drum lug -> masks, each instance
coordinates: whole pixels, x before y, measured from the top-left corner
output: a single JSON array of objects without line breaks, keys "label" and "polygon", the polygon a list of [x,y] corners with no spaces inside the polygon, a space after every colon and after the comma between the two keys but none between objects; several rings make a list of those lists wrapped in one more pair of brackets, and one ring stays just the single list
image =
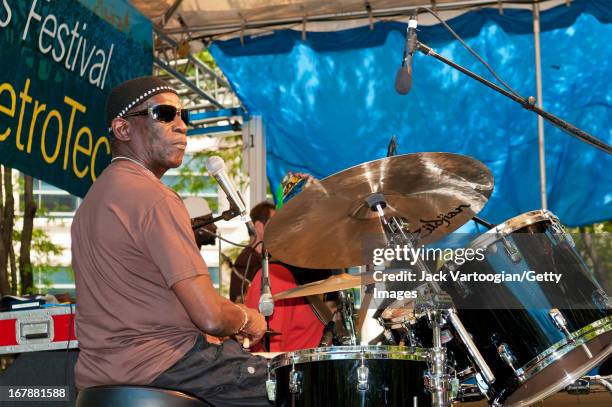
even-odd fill
[{"label": "drum lug", "polygon": [[266,382],[265,381],[267,395],[268,399],[272,402],[276,402],[276,381],[275,377],[272,376],[276,376],[271,372],[271,367],[269,361],[268,363],[268,376]]},{"label": "drum lug", "polygon": [[276,400],[276,380],[272,379],[268,379],[267,381],[266,379],[266,390],[268,399],[273,402]]},{"label": "drum lug", "polygon": [[[557,328],[567,337],[570,343],[576,343],[576,340],[572,336],[567,327],[567,322],[565,318],[557,308],[554,308],[549,311],[549,314]],[[591,351],[586,344],[582,344],[581,346],[588,358],[591,359],[593,356]]]},{"label": "drum lug", "polygon": [[290,373],[289,382],[289,392],[292,394],[301,394],[302,392],[302,372],[294,370],[293,366],[292,369]]},{"label": "drum lug", "polygon": [[567,328],[567,322],[565,318],[557,308],[553,308],[549,311],[549,315],[558,329],[567,336],[571,336],[571,335]]},{"label": "drum lug", "polygon": [[600,310],[608,310],[612,309],[612,300],[603,290],[599,289],[593,293],[592,298],[595,303]]},{"label": "drum lug", "polygon": [[560,244],[566,241],[570,246],[575,247],[576,245],[571,235],[566,232],[560,222],[555,218],[549,218],[551,222],[551,233],[555,240]]},{"label": "drum lug", "polygon": [[510,258],[513,263],[518,263],[522,260],[522,256],[519,251],[515,244],[509,240],[504,236],[502,236],[502,243],[506,252]]},{"label": "drum lug", "polygon": [[357,389],[360,391],[364,391],[368,390],[368,383],[369,371],[368,367],[364,365],[364,363],[363,358],[361,364],[358,368],[357,371]]},{"label": "drum lug", "polygon": [[522,381],[524,380],[524,374],[518,373],[515,367],[517,360],[510,348],[506,343],[501,343],[497,348],[498,353],[502,359],[512,370],[517,377]]}]

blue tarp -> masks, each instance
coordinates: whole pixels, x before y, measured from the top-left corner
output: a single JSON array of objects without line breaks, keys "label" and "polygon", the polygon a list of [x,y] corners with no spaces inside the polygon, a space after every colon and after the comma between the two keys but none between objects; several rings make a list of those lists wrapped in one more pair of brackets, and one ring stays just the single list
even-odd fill
[{"label": "blue tarp", "polygon": [[[371,30],[367,27],[327,33],[308,32],[304,42],[299,31],[285,30],[254,38],[246,37],[243,46],[238,39],[214,43],[209,49],[251,114],[261,114],[265,125],[268,175],[271,185],[277,185],[287,171],[305,171],[321,178],[362,162],[384,157],[389,140],[394,133],[398,138],[398,153],[433,151],[460,153],[479,159],[490,168],[495,178],[495,189],[481,216],[495,223],[540,207],[537,116],[511,101],[434,59],[420,54],[413,58],[413,88],[407,96],[398,95],[394,89],[395,74],[402,60],[406,24],[382,21]],[[612,145],[612,97],[610,82],[612,78],[612,1],[576,1],[570,7],[560,6],[541,13],[541,37],[544,108]],[[546,124],[546,155],[549,208],[567,225],[574,226],[612,219],[612,157]],[[535,66],[532,15],[528,10],[505,10],[501,16],[495,8],[465,14],[448,22],[511,86],[524,96],[535,95]],[[446,57],[490,79],[492,75],[439,25],[419,27],[418,38]]]}]

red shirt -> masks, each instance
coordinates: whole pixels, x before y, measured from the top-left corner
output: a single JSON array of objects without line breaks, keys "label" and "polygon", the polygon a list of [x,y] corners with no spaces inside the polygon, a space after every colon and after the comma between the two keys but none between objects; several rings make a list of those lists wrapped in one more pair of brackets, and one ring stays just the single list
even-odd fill
[{"label": "red shirt", "polygon": [[[315,315],[310,306],[303,297],[274,301],[274,311],[270,319],[270,328],[282,334],[271,337],[270,352],[284,352],[317,347],[321,339],[324,326]],[[271,290],[273,295],[297,286],[294,277],[287,268],[279,264],[270,264],[269,269]],[[245,303],[248,307],[258,309],[261,283],[261,269],[255,276],[246,296]],[[263,346],[259,343],[250,349],[255,352],[263,351]]]}]

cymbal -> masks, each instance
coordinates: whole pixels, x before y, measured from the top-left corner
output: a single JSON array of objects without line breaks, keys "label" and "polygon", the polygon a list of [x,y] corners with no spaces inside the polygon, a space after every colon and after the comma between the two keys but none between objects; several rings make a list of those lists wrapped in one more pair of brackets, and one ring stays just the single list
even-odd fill
[{"label": "cymbal", "polygon": [[296,287],[279,293],[273,296],[274,300],[293,298],[305,296],[315,295],[354,288],[364,285],[371,284],[376,282],[373,278],[371,273],[363,273],[355,275],[344,273],[345,274],[333,275],[324,280],[322,280]]},{"label": "cymbal", "polygon": [[478,160],[462,155],[447,153],[415,153],[384,158],[364,163],[347,169],[321,180],[315,180],[280,209],[268,222],[264,234],[265,248],[276,258],[286,263],[300,267],[317,269],[344,268],[371,263],[372,248],[388,246],[382,225],[376,213],[370,209],[365,200],[375,193],[381,193],[386,202],[384,213],[387,218],[394,216],[403,218],[409,232],[417,234],[420,238],[419,244],[428,244],[455,230],[467,222],[483,208],[493,190],[493,176],[486,166]]}]

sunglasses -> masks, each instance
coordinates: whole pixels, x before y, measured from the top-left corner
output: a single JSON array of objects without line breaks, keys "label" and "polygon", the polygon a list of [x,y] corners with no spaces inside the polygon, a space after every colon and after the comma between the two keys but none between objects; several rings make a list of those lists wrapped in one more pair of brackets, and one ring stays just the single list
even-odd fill
[{"label": "sunglasses", "polygon": [[155,105],[143,110],[129,113],[126,114],[122,117],[141,116],[149,116],[156,120],[161,122],[168,123],[173,122],[176,116],[180,114],[180,117],[186,125],[189,125],[189,115],[187,110],[171,105],[160,104],[162,105]]}]

